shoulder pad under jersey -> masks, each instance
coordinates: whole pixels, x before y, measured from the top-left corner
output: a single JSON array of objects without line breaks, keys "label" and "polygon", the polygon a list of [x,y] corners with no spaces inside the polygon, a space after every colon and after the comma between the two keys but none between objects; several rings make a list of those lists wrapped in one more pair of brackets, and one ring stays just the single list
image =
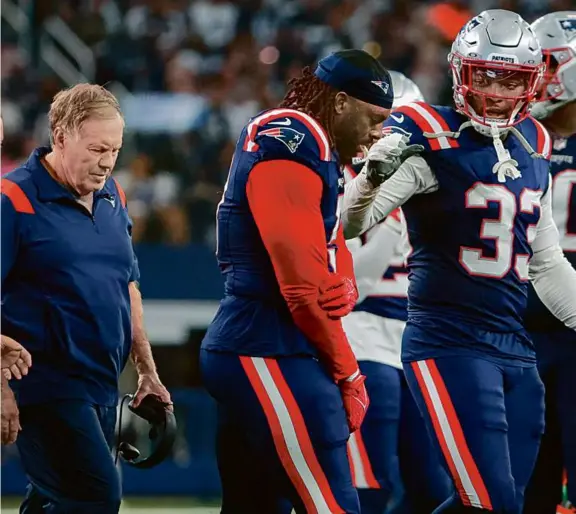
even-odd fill
[{"label": "shoulder pad under jersey", "polygon": [[531,116],[529,116],[520,123],[517,127],[534,150],[538,153],[544,156],[545,159],[549,160],[552,152],[552,139],[547,130],[540,122]]},{"label": "shoulder pad under jersey", "polygon": [[332,155],[329,138],[326,132],[317,120],[306,114],[292,109],[280,108],[266,111],[251,119],[246,128],[244,137],[243,150],[247,152],[259,152],[259,161],[274,160],[293,160],[313,169],[317,168],[321,163],[331,161]]},{"label": "shoulder pad under jersey", "polygon": [[[450,107],[433,106],[423,102],[413,102],[394,109],[384,124],[384,134],[391,133],[400,133],[409,138],[411,144],[422,144],[428,152],[455,148],[459,146],[457,139],[439,134],[457,131],[460,123],[457,113]],[[435,137],[428,137],[424,134],[430,135],[435,133]]]}]

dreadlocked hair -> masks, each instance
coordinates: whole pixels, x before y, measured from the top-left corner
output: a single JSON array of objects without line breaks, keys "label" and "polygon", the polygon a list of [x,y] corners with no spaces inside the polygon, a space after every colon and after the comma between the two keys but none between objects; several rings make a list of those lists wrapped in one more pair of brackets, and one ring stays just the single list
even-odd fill
[{"label": "dreadlocked hair", "polygon": [[334,134],[334,104],[337,91],[316,77],[312,72],[309,66],[303,69],[301,76],[290,80],[288,84],[289,88],[279,107],[295,109],[309,115],[318,121],[325,130],[329,139],[330,146],[333,146],[335,141]]}]

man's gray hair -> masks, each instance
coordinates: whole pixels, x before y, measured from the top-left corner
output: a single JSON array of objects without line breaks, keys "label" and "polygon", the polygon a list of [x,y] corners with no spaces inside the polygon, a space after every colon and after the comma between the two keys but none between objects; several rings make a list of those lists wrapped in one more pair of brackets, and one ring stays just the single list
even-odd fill
[{"label": "man's gray hair", "polygon": [[48,115],[51,139],[57,127],[67,132],[72,133],[79,131],[83,123],[90,118],[109,118],[115,114],[122,115],[118,101],[114,95],[102,86],[93,84],[80,83],[57,93],[53,99]]}]

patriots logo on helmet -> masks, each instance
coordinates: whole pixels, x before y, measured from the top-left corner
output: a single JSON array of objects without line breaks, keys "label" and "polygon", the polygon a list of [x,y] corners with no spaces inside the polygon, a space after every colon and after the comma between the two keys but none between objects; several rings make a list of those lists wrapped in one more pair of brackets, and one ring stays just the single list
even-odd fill
[{"label": "patriots logo on helmet", "polygon": [[302,142],[305,136],[305,134],[291,128],[285,127],[276,127],[264,130],[258,134],[274,138],[280,141],[288,148],[291,153],[295,153],[297,149]]},{"label": "patriots logo on helmet", "polygon": [[481,24],[480,17],[475,17],[462,27],[460,34],[462,34],[466,33],[470,31],[476,27]]},{"label": "patriots logo on helmet", "polygon": [[558,20],[561,28],[563,30],[568,41],[571,41],[576,35],[576,18],[568,18],[564,19]]},{"label": "patriots logo on helmet", "polygon": [[388,93],[390,85],[387,82],[383,81],[371,81],[371,83],[378,87],[386,94]]}]

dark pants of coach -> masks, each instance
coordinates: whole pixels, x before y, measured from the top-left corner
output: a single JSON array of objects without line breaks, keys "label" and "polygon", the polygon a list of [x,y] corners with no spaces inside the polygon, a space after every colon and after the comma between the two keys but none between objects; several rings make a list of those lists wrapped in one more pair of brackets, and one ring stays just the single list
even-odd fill
[{"label": "dark pants of coach", "polygon": [[118,514],[121,502],[121,483],[111,452],[114,439],[116,416],[116,408],[96,406],[84,401],[63,400],[35,405],[27,405],[20,408],[20,421],[22,428],[17,443],[23,466],[30,482],[25,499],[20,509],[20,514]]}]

